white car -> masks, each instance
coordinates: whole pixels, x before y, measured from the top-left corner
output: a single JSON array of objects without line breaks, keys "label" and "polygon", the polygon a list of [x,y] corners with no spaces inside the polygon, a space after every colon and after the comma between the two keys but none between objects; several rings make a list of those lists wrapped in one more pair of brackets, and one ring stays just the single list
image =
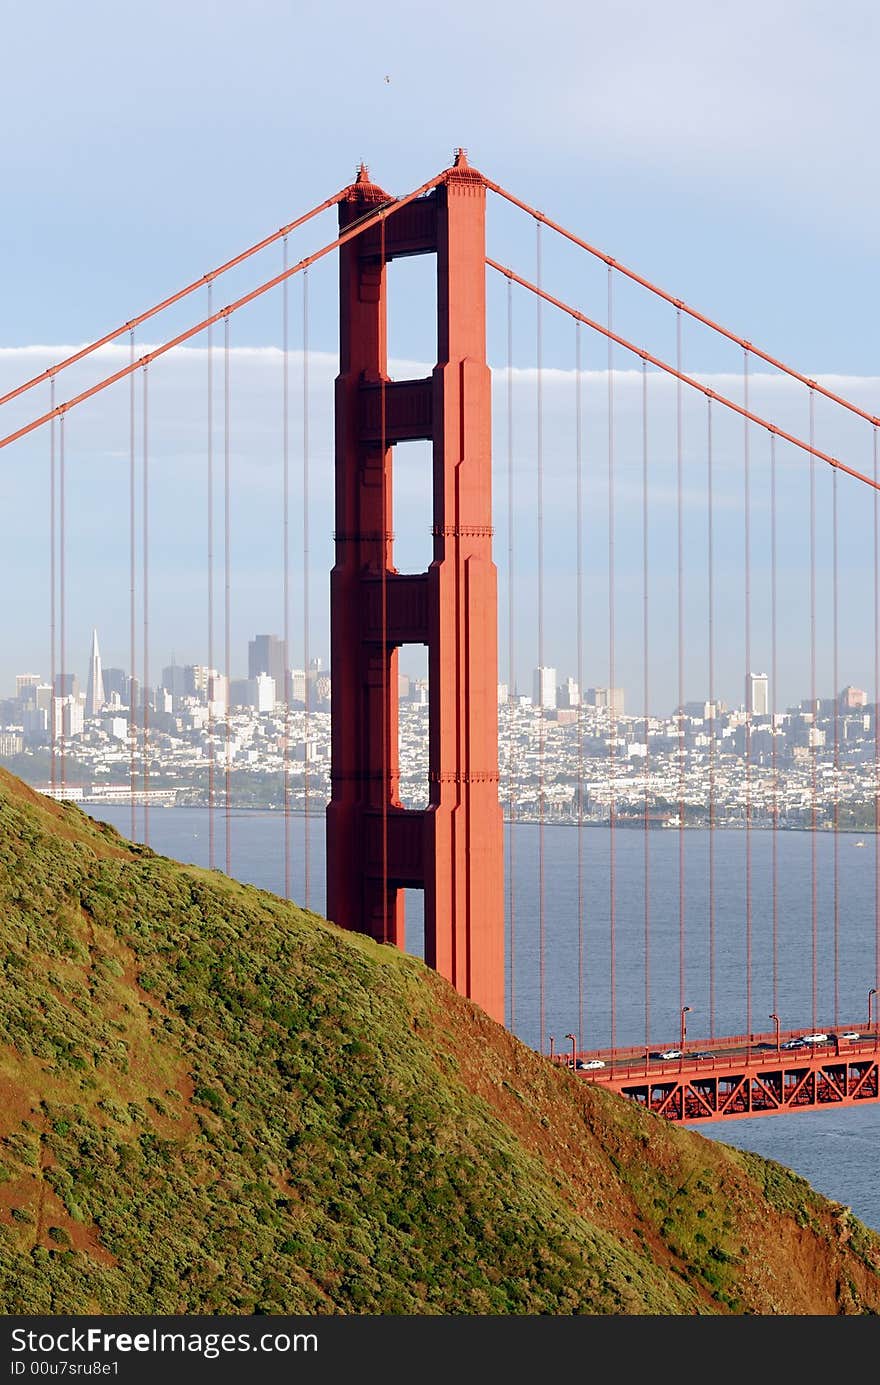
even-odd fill
[{"label": "white car", "polygon": [[827,1042],[829,1041],[829,1035],[826,1033],[819,1032],[817,1033],[809,1034],[802,1036],[804,1044],[817,1044]]},{"label": "white car", "polygon": [[597,1059],[585,1061],[579,1061],[576,1066],[580,1070],[592,1070],[603,1069],[606,1065],[604,1060]]},{"label": "white car", "polygon": [[670,1049],[659,1052],[659,1058],[662,1060],[669,1060],[681,1058],[683,1055],[683,1051],[678,1049]]},{"label": "white car", "polygon": [[851,1041],[860,1039],[861,1035],[859,1031],[847,1031],[839,1034],[840,1039]]}]

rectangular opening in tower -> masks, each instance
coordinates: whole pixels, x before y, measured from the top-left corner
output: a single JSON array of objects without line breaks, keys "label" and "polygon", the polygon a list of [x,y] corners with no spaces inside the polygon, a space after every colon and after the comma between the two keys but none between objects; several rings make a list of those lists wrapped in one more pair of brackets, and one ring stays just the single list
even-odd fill
[{"label": "rectangular opening in tower", "polygon": [[428,649],[422,645],[404,645],[399,649],[398,662],[399,677],[398,740],[400,775],[400,799],[405,808],[424,809],[429,802],[428,750],[429,713],[428,708]]},{"label": "rectangular opening in tower", "polygon": [[430,375],[437,357],[437,306],[436,261],[433,255],[402,256],[390,262],[387,271],[387,317],[389,372],[394,380],[421,378]]},{"label": "rectangular opening in tower", "polygon": [[416,888],[403,889],[405,916],[405,951],[410,955],[425,959],[424,890]]},{"label": "rectangular opening in tower", "polygon": [[403,573],[414,573],[426,571],[433,557],[433,459],[432,444],[425,441],[405,441],[397,444],[394,449],[393,472],[393,501],[394,563],[397,570]]}]

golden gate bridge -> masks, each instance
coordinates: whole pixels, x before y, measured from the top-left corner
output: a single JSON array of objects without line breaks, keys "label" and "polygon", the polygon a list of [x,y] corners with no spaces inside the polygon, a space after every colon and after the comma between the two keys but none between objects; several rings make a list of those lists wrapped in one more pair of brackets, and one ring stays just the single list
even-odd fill
[{"label": "golden gate bridge", "polygon": [[[425,961],[496,1019],[517,1030],[516,948],[534,934],[538,1034],[545,1049],[547,978],[556,890],[544,847],[550,784],[543,707],[536,720],[535,779],[537,869],[535,917],[518,910],[514,832],[505,833],[499,765],[499,621],[493,492],[493,374],[487,356],[487,309],[500,302],[506,365],[496,369],[504,440],[507,696],[513,702],[518,652],[528,644],[540,672],[547,666],[549,607],[557,620],[572,587],[547,578],[558,543],[560,502],[575,539],[573,601],[564,613],[576,663],[577,938],[568,966],[577,979],[568,1050],[548,1056],[674,1120],[715,1120],[879,1099],[880,1026],[871,1009],[880,981],[880,717],[880,563],[878,559],[878,417],[819,379],[810,378],[642,276],[476,170],[459,149],[452,165],[402,197],[390,196],[361,165],[354,182],[219,266],[1,395],[0,449],[10,458],[36,436],[45,441],[48,504],[49,638],[52,688],[68,666],[70,427],[80,410],[110,390],[123,395],[128,421],[128,616],[131,674],[145,691],[129,698],[130,801],[143,803],[144,837],[149,842],[151,587],[155,399],[150,384],[160,360],[196,342],[204,345],[204,590],[208,667],[222,661],[227,695],[232,675],[233,323],[261,299],[280,299],[281,549],[278,577],[285,649],[291,637],[296,578],[291,559],[293,528],[301,533],[302,641],[307,668],[310,637],[310,270],[332,254],[338,261],[339,358],[335,392],[335,564],[330,576],[331,790],[326,819],[327,917],[387,944],[405,946],[405,891],[424,893]],[[839,850],[842,741],[836,702],[833,720],[833,847],[830,904],[820,902],[817,832],[825,824],[818,737],[808,734],[809,901],[797,950],[810,969],[807,1011],[780,1020],[780,802],[776,736],[770,736],[771,878],[755,888],[755,707],[743,715],[743,1025],[739,1035],[718,1034],[718,954],[731,943],[719,930],[715,841],[719,782],[718,667],[720,650],[748,680],[757,643],[770,652],[768,724],[779,710],[779,630],[793,621],[779,573],[796,542],[806,547],[804,643],[812,718],[819,704],[819,667],[830,643],[833,685],[839,688],[840,568],[857,520],[864,526],[874,565],[860,582],[871,610],[860,643],[873,651],[874,896],[869,948],[860,933],[860,972],[869,995],[867,1023],[842,992],[841,953],[848,935]],[[681,1032],[665,1050],[655,1045],[651,977],[657,910],[651,880],[651,680],[659,658],[672,673],[678,703],[671,822],[677,837],[677,1005]],[[634,961],[621,956],[621,924],[632,947],[633,906],[619,897],[617,872],[621,755],[613,704],[621,662],[621,624],[630,638],[637,623],[644,736],[643,873],[637,908],[644,1044],[619,1043],[617,1006]],[[603,1044],[585,1000],[592,969],[587,926],[587,757],[583,705],[587,648],[602,643],[607,687],[608,889],[603,911],[608,1020]],[[706,907],[701,905],[708,1037],[689,1042],[686,701],[697,661],[705,678]],[[389,375],[388,270],[393,261],[432,256],[436,267],[436,362],[426,375],[397,379]],[[398,652],[411,644],[428,649],[428,805],[406,808],[400,800]],[[424,571],[402,572],[395,566],[395,448],[417,441],[431,448],[432,556]],[[208,700],[209,863],[233,870],[232,736],[230,715]],[[290,420],[290,285],[302,283],[302,504],[294,514]],[[573,349],[573,429],[561,445],[547,436],[546,391],[558,366],[560,322]],[[634,291],[671,322],[672,351],[650,349],[621,328],[619,301]],[[739,355],[739,370],[718,378],[686,367],[684,325],[693,325]],[[663,562],[651,553],[652,512],[657,503],[652,428],[669,431]],[[219,282],[275,247],[282,265],[220,309],[213,302]],[[290,688],[286,688],[283,777],[285,894],[292,895]],[[137,345],[142,329],[200,294],[205,305],[157,345]],[[290,238],[335,209],[338,232],[291,263]],[[487,241],[488,200],[516,220],[509,263]],[[529,457],[530,542],[522,544],[515,523],[518,452]],[[733,455],[732,426],[739,430],[735,543],[717,459]],[[518,372],[533,395],[534,416],[525,443],[517,444],[514,401]],[[845,420],[846,457],[819,445],[818,409]],[[793,392],[780,409],[762,405],[767,369],[804,401],[800,426]],[[64,797],[69,747],[52,729],[51,789]],[[602,437],[587,423],[585,394],[599,379],[605,392]],[[772,997],[772,1031],[755,1011],[756,965],[772,970],[759,989]],[[580,307],[590,271],[604,276],[603,311]],[[516,362],[526,304],[534,354],[527,373]],[[510,770],[518,753],[511,733],[505,745],[508,821],[517,817]],[[305,904],[309,904],[309,757],[305,755]],[[548,255],[557,244],[575,258],[549,284]],[[75,367],[95,376],[64,398],[65,372]],[[602,462],[602,506],[587,505],[588,482]],[[733,656],[731,577],[741,590]],[[636,410],[622,422],[618,395],[625,384]],[[102,375],[108,347],[128,355]],[[521,546],[531,570],[516,568]],[[661,610],[660,641],[650,620]],[[819,1003],[826,975],[831,1000]]]}]

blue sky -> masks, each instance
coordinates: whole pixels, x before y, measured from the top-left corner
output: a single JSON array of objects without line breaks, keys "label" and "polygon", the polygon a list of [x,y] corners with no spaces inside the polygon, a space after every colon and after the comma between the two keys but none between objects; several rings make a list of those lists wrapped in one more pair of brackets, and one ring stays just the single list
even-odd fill
[{"label": "blue sky", "polygon": [[[838,376],[867,408],[879,407],[877,97],[874,68],[880,18],[870,3],[744,3],[734,8],[688,3],[550,3],[540,9],[456,0],[436,8],[387,3],[378,11],[343,3],[156,3],[141,9],[88,1],[75,7],[52,0],[36,9],[3,0],[0,171],[4,193],[0,377],[11,383],[64,346],[89,339],[283,223],[348,181],[361,157],[389,191],[404,192],[444,166],[459,143],[490,176],[643,273],[811,375]],[[124,656],[123,624],[107,598],[107,572],[121,561],[123,415],[115,443],[90,431],[119,405],[71,430],[71,525],[71,641],[84,671],[89,626],[97,620],[112,663]],[[241,645],[256,625],[279,627],[267,610],[278,594],[260,540],[277,516],[277,439],[264,420],[275,406],[242,356],[235,469],[238,534],[235,622]],[[0,691],[23,664],[40,664],[45,610],[40,563],[45,449],[39,443],[0,455],[0,536],[15,584],[5,583]],[[169,366],[167,396],[157,384],[156,466],[170,468],[167,493],[157,490],[155,534],[161,553],[163,522],[195,551],[201,541],[197,425]],[[546,359],[562,373],[547,394],[564,497],[570,471],[571,330],[547,324]],[[392,305],[396,356],[426,360],[426,281],[415,270]],[[169,575],[166,594],[157,578],[153,665],[201,651],[176,616],[183,577]],[[598,317],[604,290],[595,270],[547,250],[547,278]],[[669,322],[621,290],[620,321],[667,357],[674,348]],[[335,346],[331,267],[313,275],[312,347],[331,356]],[[318,493],[327,477],[331,428],[320,385],[333,371],[316,355],[312,433]],[[498,254],[532,274],[533,234],[493,211]],[[740,362],[688,328],[686,353],[693,372],[737,372]],[[277,347],[278,313],[268,307],[235,327],[235,347]],[[822,418],[825,444],[866,467],[871,441]],[[842,682],[867,680],[863,635],[855,623],[841,650]],[[783,654],[790,678],[782,700],[803,693],[803,640],[790,635]],[[325,620],[327,539],[322,529],[315,542],[315,624]],[[547,638],[552,661],[571,670],[567,621],[551,614]],[[529,304],[517,305],[517,366],[533,365]],[[524,478],[528,475],[529,383],[523,376],[517,406]],[[865,590],[865,547],[853,537],[847,546],[851,590]],[[503,364],[503,292],[495,285],[490,350]],[[634,583],[637,531],[629,534],[625,491],[620,558]],[[697,407],[687,426],[689,467],[701,468]],[[738,657],[731,652],[724,690],[731,701],[741,696]],[[619,656],[628,682],[637,679],[637,661],[623,635]],[[531,542],[524,479],[520,551],[526,565]],[[732,494],[738,487],[734,433],[726,445]],[[182,510],[176,458],[187,474],[191,508]],[[622,438],[635,401],[620,384]],[[588,682],[603,682],[600,633]],[[637,462],[622,442],[621,476]],[[804,570],[792,559],[792,602]],[[731,545],[742,515],[731,500]],[[668,427],[661,445],[660,470],[669,463]],[[805,423],[782,393],[773,401]],[[597,488],[601,425],[597,413],[595,451]],[[201,600],[191,572],[193,621]],[[701,557],[694,526],[694,584]],[[668,694],[660,666],[657,697]],[[500,416],[495,450],[505,447]]]}]

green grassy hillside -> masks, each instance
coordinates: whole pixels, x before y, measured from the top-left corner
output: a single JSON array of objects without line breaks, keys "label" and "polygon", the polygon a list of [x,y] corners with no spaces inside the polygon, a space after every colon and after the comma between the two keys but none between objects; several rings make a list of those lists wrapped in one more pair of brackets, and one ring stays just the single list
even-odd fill
[{"label": "green grassy hillside", "polygon": [[880,1311],[880,1239],[784,1169],[671,1126],[548,1065],[414,960],[344,932],[259,890],[157,857],[67,806],[53,805],[0,771],[0,1311],[7,1313],[729,1313],[829,1313]]}]

